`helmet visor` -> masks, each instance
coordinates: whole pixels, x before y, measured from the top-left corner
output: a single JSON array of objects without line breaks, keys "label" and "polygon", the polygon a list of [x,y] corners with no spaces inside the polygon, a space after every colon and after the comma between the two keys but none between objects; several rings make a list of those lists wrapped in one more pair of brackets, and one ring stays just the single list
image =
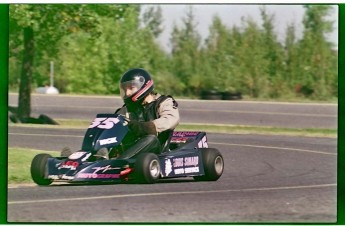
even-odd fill
[{"label": "helmet visor", "polygon": [[137,92],[143,87],[145,80],[142,76],[138,76],[133,80],[127,81],[120,84],[120,94],[123,99],[127,98],[131,96]]}]

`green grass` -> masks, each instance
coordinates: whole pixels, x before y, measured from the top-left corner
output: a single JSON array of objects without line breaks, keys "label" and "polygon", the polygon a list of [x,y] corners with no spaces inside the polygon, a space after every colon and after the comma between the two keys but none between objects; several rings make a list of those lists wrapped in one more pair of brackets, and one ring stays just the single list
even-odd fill
[{"label": "green grass", "polygon": [[8,148],[8,184],[25,183],[33,183],[30,173],[30,168],[31,162],[35,155],[39,154],[40,153],[47,153],[52,155],[53,156],[58,156],[60,152],[52,151],[45,151],[35,150],[23,148]]},{"label": "green grass", "polygon": [[337,129],[320,129],[310,128],[306,129],[284,128],[272,127],[254,126],[250,126],[228,125],[216,125],[194,124],[182,124],[178,126],[177,130],[194,130],[218,133],[239,134],[252,134],[275,135],[297,136],[316,137],[324,137],[337,138]]}]

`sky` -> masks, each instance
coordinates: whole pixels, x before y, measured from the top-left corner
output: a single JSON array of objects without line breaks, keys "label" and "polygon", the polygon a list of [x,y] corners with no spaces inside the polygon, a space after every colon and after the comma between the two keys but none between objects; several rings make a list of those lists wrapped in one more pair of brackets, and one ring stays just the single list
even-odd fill
[{"label": "sky", "polygon": [[[170,48],[169,41],[174,23],[175,24],[180,27],[182,26],[182,18],[185,16],[189,6],[192,6],[197,24],[197,28],[200,35],[204,39],[209,35],[209,27],[212,22],[212,18],[216,15],[218,15],[226,26],[230,28],[234,25],[241,26],[241,18],[251,16],[260,26],[261,24],[260,7],[263,5],[246,5],[224,4],[195,4],[191,5],[183,4],[161,4],[163,19],[163,24],[164,30],[158,40],[164,49],[169,50]],[[274,5],[266,5],[267,12],[274,15],[274,24],[276,33],[280,42],[284,40],[287,25],[292,23],[295,24],[297,37],[301,37],[303,29],[302,21],[304,13],[304,9],[302,5],[285,5],[278,4]],[[333,28],[334,26],[334,32],[328,35],[328,40],[334,43],[337,48],[338,44],[338,6],[335,5],[329,18],[330,20],[334,21]],[[143,8],[150,6],[158,6],[156,5],[147,5]]]}]

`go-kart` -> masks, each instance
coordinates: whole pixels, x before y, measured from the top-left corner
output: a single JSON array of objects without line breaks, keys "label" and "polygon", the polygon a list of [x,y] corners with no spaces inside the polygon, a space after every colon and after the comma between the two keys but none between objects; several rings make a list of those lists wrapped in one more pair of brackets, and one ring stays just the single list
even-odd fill
[{"label": "go-kart", "polygon": [[[67,156],[53,157],[48,154],[39,154],[34,157],[31,164],[31,176],[34,182],[39,185],[49,185],[56,181],[60,181],[72,183],[114,183],[132,181],[140,183],[153,183],[160,179],[166,178],[191,177],[199,181],[215,181],[219,179],[223,172],[224,166],[224,161],[222,155],[217,149],[208,147],[206,132],[176,131],[172,131],[162,144],[162,149],[159,154],[149,153],[143,153],[128,159],[122,159],[114,154],[119,152],[123,146],[123,141],[130,136],[130,131],[127,125],[129,121],[124,116],[117,114],[98,114],[88,128],[84,137],[81,150],[71,153]],[[105,152],[112,155],[100,156],[100,150]]]}]

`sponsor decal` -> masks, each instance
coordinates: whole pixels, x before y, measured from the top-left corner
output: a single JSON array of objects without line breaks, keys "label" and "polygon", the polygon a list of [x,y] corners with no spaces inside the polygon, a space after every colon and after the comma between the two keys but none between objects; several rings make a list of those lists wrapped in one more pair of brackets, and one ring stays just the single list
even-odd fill
[{"label": "sponsor decal", "polygon": [[49,175],[48,178],[49,179],[57,180],[62,179],[70,180],[74,179],[74,176],[59,175]]},{"label": "sponsor decal", "polygon": [[76,177],[78,178],[85,179],[106,179],[111,178],[115,179],[120,178],[120,173],[105,173],[105,172],[118,169],[122,169],[119,167],[112,168],[111,165],[105,165],[107,166],[97,167],[93,167],[94,172],[90,173],[81,173],[83,172],[78,173]]},{"label": "sponsor decal", "polygon": [[192,132],[186,131],[182,132],[176,131],[177,132],[173,132],[173,137],[186,137],[195,136],[199,134],[199,132]]},{"label": "sponsor decal", "polygon": [[63,179],[71,180],[74,179],[74,176],[68,176],[64,175],[60,178]]},{"label": "sponsor decal", "polygon": [[183,158],[174,158],[173,161],[173,166],[174,168],[183,167],[184,166],[184,162]]},{"label": "sponsor decal", "polygon": [[120,174],[104,174],[88,173],[80,173],[76,176],[79,178],[92,179],[104,179],[113,178],[117,179],[120,178]]},{"label": "sponsor decal", "polygon": [[100,143],[100,145],[104,145],[108,144],[117,143],[117,137],[114,137],[105,139],[99,141]]},{"label": "sponsor decal", "polygon": [[172,171],[172,167],[171,160],[170,159],[166,159],[165,162],[165,173],[167,177]]},{"label": "sponsor decal", "polygon": [[87,160],[91,155],[91,153],[87,154],[81,161],[83,162]]},{"label": "sponsor decal", "polygon": [[198,148],[208,148],[207,138],[205,135],[200,142],[198,144]]},{"label": "sponsor decal", "polygon": [[58,168],[59,169],[65,169],[76,170],[76,169],[79,165],[79,163],[74,161],[65,161],[67,162],[62,162]]},{"label": "sponsor decal", "polygon": [[179,169],[174,169],[174,174],[184,174],[184,168],[177,168]]},{"label": "sponsor decal", "polygon": [[185,168],[182,168],[174,169],[174,173],[177,174],[183,174],[194,173],[198,173],[199,171],[199,167],[189,167]]},{"label": "sponsor decal", "polygon": [[188,167],[190,168],[185,168],[185,173],[195,173],[199,172],[199,167]]},{"label": "sponsor decal", "polygon": [[173,168],[174,174],[182,174],[195,173],[199,172],[199,156],[192,156],[188,157],[184,157],[171,159],[173,160]]},{"label": "sponsor decal", "polygon": [[106,171],[120,169],[122,168],[118,167],[112,168],[111,165],[106,165],[108,166],[100,167],[93,167],[92,169],[96,170],[93,172],[95,174],[100,172],[101,173],[105,173]]},{"label": "sponsor decal", "polygon": [[189,157],[175,158],[173,160],[173,167],[176,168],[188,166],[198,166],[199,161],[199,157],[197,156],[191,156],[193,157]]},{"label": "sponsor decal", "polygon": [[184,160],[184,166],[198,166],[199,157],[197,156],[193,156],[195,157],[185,157]]},{"label": "sponsor decal", "polygon": [[186,143],[189,138],[187,137],[172,137],[171,142],[172,143]]},{"label": "sponsor decal", "polygon": [[73,160],[74,159],[78,159],[83,156],[86,152],[78,151],[79,152],[75,152],[71,154],[68,158]]}]

